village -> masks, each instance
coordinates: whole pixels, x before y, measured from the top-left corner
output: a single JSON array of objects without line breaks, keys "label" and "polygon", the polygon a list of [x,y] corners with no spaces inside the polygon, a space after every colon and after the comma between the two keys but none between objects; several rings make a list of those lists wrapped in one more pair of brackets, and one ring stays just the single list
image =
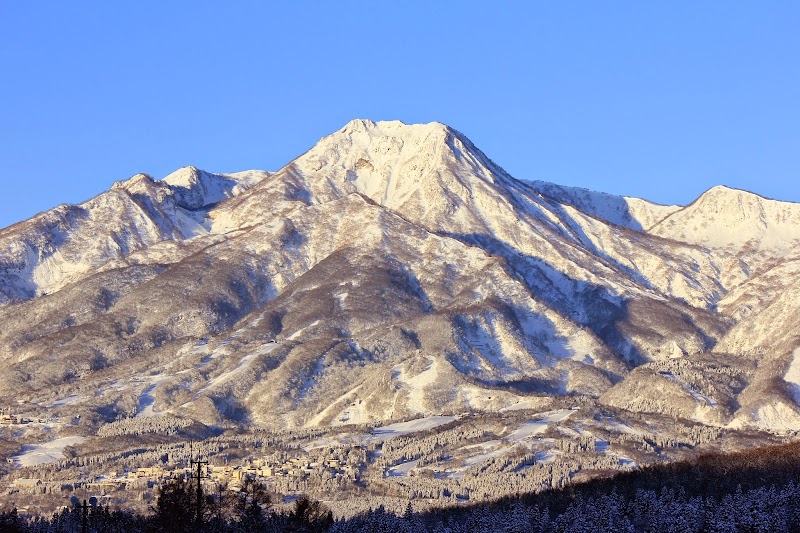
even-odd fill
[{"label": "village", "polygon": [[[330,448],[317,454],[304,457],[289,457],[283,452],[259,458],[252,458],[239,465],[215,464],[202,460],[200,474],[203,487],[207,493],[217,493],[221,488],[236,491],[241,489],[245,481],[251,479],[260,481],[266,486],[275,490],[303,490],[309,477],[345,482],[358,480],[361,464],[352,463],[352,448]],[[80,480],[46,480],[39,478],[17,478],[6,489],[6,494],[48,494],[79,491],[98,497],[101,502],[106,501],[117,491],[145,491],[156,488],[169,479],[197,477],[197,470],[193,464],[181,467],[159,466],[142,467],[122,472],[112,471]]]}]

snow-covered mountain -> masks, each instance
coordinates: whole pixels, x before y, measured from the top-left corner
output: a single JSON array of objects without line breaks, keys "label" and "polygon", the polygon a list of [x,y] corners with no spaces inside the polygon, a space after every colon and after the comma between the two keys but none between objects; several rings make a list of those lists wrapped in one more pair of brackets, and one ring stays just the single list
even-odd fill
[{"label": "snow-covered mountain", "polygon": [[460,133],[439,123],[419,125],[354,120],[278,171],[211,174],[189,166],[157,181],[141,173],[78,206],[62,206],[0,231],[0,354],[7,369],[0,378],[4,404],[25,400],[55,413],[80,408],[97,425],[127,417],[169,413],[216,425],[234,421],[265,427],[332,425],[477,410],[494,411],[555,395],[585,396],[617,409],[664,413],[717,425],[786,429],[799,422],[796,320],[800,279],[800,206],[722,187],[711,189],[689,206],[661,206],[643,200],[512,178]]}]

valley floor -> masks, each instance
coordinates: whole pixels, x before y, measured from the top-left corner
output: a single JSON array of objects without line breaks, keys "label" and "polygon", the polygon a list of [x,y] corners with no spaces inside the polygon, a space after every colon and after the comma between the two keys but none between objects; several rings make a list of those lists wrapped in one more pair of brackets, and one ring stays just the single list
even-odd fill
[{"label": "valley floor", "polygon": [[[54,437],[46,422],[0,426],[0,442],[9,455],[0,479],[0,509],[16,506],[23,512],[47,514],[69,503],[70,498],[96,496],[104,506],[146,512],[156,499],[158,488],[166,479],[189,476],[190,460],[202,459],[209,462],[203,486],[212,494],[226,488],[238,489],[250,478],[262,482],[275,497],[277,507],[290,506],[302,493],[325,503],[337,517],[351,517],[382,505],[385,510],[402,514],[410,500],[419,512],[451,505],[468,506],[522,493],[538,493],[617,473],[635,471],[645,466],[693,458],[702,453],[758,447],[790,441],[797,436],[717,428],[667,416],[638,414],[601,407],[586,398],[555,398],[548,410],[515,409],[500,413],[465,413],[423,417],[376,426],[354,425],[275,432],[242,430],[233,427],[208,434],[211,429],[155,415],[107,425],[95,434]],[[37,435],[38,444],[15,445],[27,431],[26,441]],[[61,421],[58,434],[65,435],[71,426]]]}]

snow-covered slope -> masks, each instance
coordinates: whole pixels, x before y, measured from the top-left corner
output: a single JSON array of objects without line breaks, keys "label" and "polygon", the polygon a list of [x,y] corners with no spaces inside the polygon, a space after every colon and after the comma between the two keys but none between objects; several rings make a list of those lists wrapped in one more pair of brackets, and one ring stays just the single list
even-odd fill
[{"label": "snow-covered slope", "polygon": [[211,174],[191,166],[180,169],[164,178],[163,182],[168,185],[174,195],[176,204],[190,210],[195,210],[218,203],[239,193],[266,177],[268,173],[258,172],[246,172],[227,175]]},{"label": "snow-covered slope", "polygon": [[77,206],[64,205],[0,231],[0,303],[22,300],[58,290],[107,265],[111,261],[125,261],[131,255],[165,241],[182,241],[208,233],[207,208],[244,190],[269,175],[264,172],[249,172],[227,175],[209,174],[190,166],[172,173],[162,181],[156,181],[146,174],[138,174],[127,180],[114,183],[111,190]]},{"label": "snow-covered slope", "polygon": [[800,204],[770,200],[749,192],[717,185],[706,192],[690,205],[668,216],[649,230],[652,234],[688,243],[715,249],[723,249],[731,251],[751,251],[763,253],[784,252],[797,249],[800,238]]},{"label": "snow-covered slope", "polygon": [[531,184],[537,192],[560,203],[572,206],[585,213],[617,225],[640,231],[646,231],[669,215],[681,209],[681,206],[668,206],[657,204],[638,198],[618,196],[581,188],[564,186],[542,181],[532,181]]},{"label": "snow-covered slope", "polygon": [[[666,206],[545,183],[516,181],[454,129],[437,123],[419,125],[354,120],[278,171],[211,174],[188,166],[158,181],[140,173],[80,206],[62,206],[0,232],[0,355],[10,371],[0,377],[5,402],[28,399],[59,410],[82,409],[105,421],[138,414],[165,413],[219,425],[232,420],[270,427],[351,423],[524,406],[544,396],[574,394],[633,411],[656,411],[715,424],[764,425],[758,394],[793,404],[794,396],[783,380],[787,358],[798,346],[784,314],[795,312],[794,288],[800,277],[792,262],[798,233],[797,206],[728,190],[709,192],[689,207]],[[755,339],[771,343],[772,351],[751,356]],[[704,218],[730,226],[726,233],[700,223]]]}]

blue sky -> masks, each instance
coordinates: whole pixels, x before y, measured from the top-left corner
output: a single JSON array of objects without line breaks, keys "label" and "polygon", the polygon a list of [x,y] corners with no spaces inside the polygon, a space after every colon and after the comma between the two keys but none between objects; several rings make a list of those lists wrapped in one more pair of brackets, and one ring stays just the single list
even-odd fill
[{"label": "blue sky", "polygon": [[212,171],[276,170],[352,118],[398,119],[408,123],[438,121],[457,128],[512,175],[646,198],[662,203],[687,203],[714,184],[725,184],[784,200],[800,200],[800,2],[436,2],[200,2],[26,2],[0,0],[0,228],[61,203],[81,202],[139,171],[159,177],[188,164]]}]

